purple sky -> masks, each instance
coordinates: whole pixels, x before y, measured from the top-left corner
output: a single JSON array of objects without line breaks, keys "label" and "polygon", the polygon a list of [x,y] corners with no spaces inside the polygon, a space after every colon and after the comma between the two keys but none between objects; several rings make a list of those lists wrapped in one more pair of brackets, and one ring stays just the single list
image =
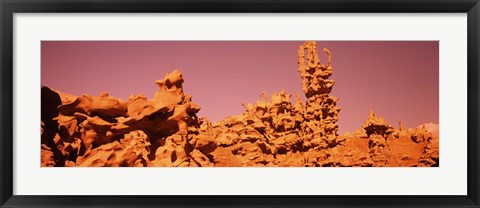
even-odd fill
[{"label": "purple sky", "polygon": [[[225,116],[238,114],[245,111],[240,102],[249,103],[258,100],[262,91],[270,95],[283,89],[292,94],[292,102],[296,91],[300,92],[304,100],[300,77],[297,71],[297,49],[303,42],[297,41],[104,41],[43,41],[41,48],[42,85],[75,95],[86,93],[98,96],[102,91],[107,91],[110,95],[127,100],[130,94],[144,93],[150,99],[158,88],[154,81],[163,78],[165,73],[178,69],[182,71],[185,80],[184,91],[193,96],[193,101],[199,104],[202,108],[198,115],[208,117],[213,121],[222,120]],[[331,94],[340,98],[338,104],[342,109],[339,115],[340,133],[351,132],[360,127],[366,119],[371,108],[396,128],[401,119],[408,128],[429,122],[439,123],[439,43],[435,41],[317,41],[321,61],[326,64],[326,56],[320,51],[325,47],[330,49],[332,55],[333,77],[336,83]]]}]

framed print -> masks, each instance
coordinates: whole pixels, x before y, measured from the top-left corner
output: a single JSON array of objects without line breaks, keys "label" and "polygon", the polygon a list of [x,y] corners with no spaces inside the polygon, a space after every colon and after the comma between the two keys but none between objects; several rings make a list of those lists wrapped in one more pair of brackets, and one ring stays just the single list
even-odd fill
[{"label": "framed print", "polygon": [[232,1],[52,1],[1,1],[2,20],[1,47],[2,81],[1,88],[1,207],[8,207],[118,207],[212,207],[335,207],[378,206],[419,207],[426,206],[479,207],[478,140],[478,1],[350,1]]}]

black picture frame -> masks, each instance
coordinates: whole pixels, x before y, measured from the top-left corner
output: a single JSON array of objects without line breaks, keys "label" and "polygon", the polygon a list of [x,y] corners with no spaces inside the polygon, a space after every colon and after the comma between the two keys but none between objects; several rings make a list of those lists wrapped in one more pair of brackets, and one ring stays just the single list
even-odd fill
[{"label": "black picture frame", "polygon": [[[86,0],[0,0],[1,20],[1,50],[0,55],[1,71],[0,110],[1,118],[0,133],[1,137],[0,148],[0,201],[1,207],[374,207],[479,207],[479,130],[478,126],[479,112],[479,21],[480,5],[478,0],[411,0],[407,1],[395,0],[282,0],[233,0],[229,1],[211,0]],[[468,157],[468,194],[464,196],[374,196],[370,195],[358,196],[248,196],[97,196],[35,196],[13,195],[13,124],[13,106],[13,13],[117,13],[135,13],[185,13],[189,12],[238,13],[256,13],[260,12],[271,13],[324,13],[435,13],[467,13],[468,37]]]}]

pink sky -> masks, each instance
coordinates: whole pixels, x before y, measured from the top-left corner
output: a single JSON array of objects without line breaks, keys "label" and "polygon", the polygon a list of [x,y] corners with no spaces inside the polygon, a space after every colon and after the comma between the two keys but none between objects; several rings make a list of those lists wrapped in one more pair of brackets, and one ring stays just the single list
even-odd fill
[{"label": "pink sky", "polygon": [[[193,101],[199,104],[202,108],[198,115],[208,117],[213,121],[221,120],[228,115],[241,114],[244,110],[240,102],[249,103],[258,100],[262,91],[270,95],[283,89],[292,94],[292,102],[296,91],[303,95],[301,88],[301,80],[297,70],[297,48],[303,41],[71,41],[43,41],[41,47],[42,85],[61,91],[76,95],[86,94],[97,95],[106,90],[110,95],[127,100],[130,94],[144,93],[150,99],[158,88],[154,81],[163,78],[164,74],[177,69],[181,70],[185,79],[184,91],[193,96]],[[333,77],[336,83],[331,94],[341,99],[337,104],[342,108],[339,115],[339,123],[340,133],[351,132],[360,127],[368,116],[370,108],[397,128],[401,119],[408,128],[429,122],[439,123],[439,43],[435,41],[317,41],[319,52],[325,47],[330,49],[332,55]],[[322,52],[320,58],[325,63],[327,58]]]}]

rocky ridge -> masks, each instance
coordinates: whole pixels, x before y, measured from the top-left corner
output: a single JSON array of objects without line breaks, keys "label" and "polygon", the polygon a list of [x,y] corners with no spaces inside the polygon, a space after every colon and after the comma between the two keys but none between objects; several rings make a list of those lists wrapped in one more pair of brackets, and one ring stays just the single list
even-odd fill
[{"label": "rocky ridge", "polygon": [[399,130],[387,123],[372,110],[363,125],[352,134],[338,135],[338,114],[341,109],[335,105],[339,99],[330,94],[335,82],[328,78],[333,74],[331,53],[328,49],[322,49],[329,59],[325,65],[320,62],[315,42],[307,41],[298,48],[298,70],[302,79],[302,89],[307,99],[304,103],[297,92],[294,103],[291,102],[291,95],[283,90],[268,97],[263,92],[256,103],[242,104],[245,108],[245,112],[239,115],[230,116],[223,120],[213,124],[206,118],[197,118],[200,107],[192,101],[192,97],[183,92],[183,75],[178,69],[166,74],[164,79],[155,81],[159,89],[149,101],[143,94],[131,95],[128,100],[114,98],[106,93],[96,96],[85,94],[77,97],[42,86],[41,92],[42,96],[41,167],[108,166],[146,167],[151,166],[196,167],[225,166],[231,167],[248,166],[315,167],[349,166],[439,166],[439,155],[438,124],[427,124],[411,129],[405,129],[401,123]]}]

